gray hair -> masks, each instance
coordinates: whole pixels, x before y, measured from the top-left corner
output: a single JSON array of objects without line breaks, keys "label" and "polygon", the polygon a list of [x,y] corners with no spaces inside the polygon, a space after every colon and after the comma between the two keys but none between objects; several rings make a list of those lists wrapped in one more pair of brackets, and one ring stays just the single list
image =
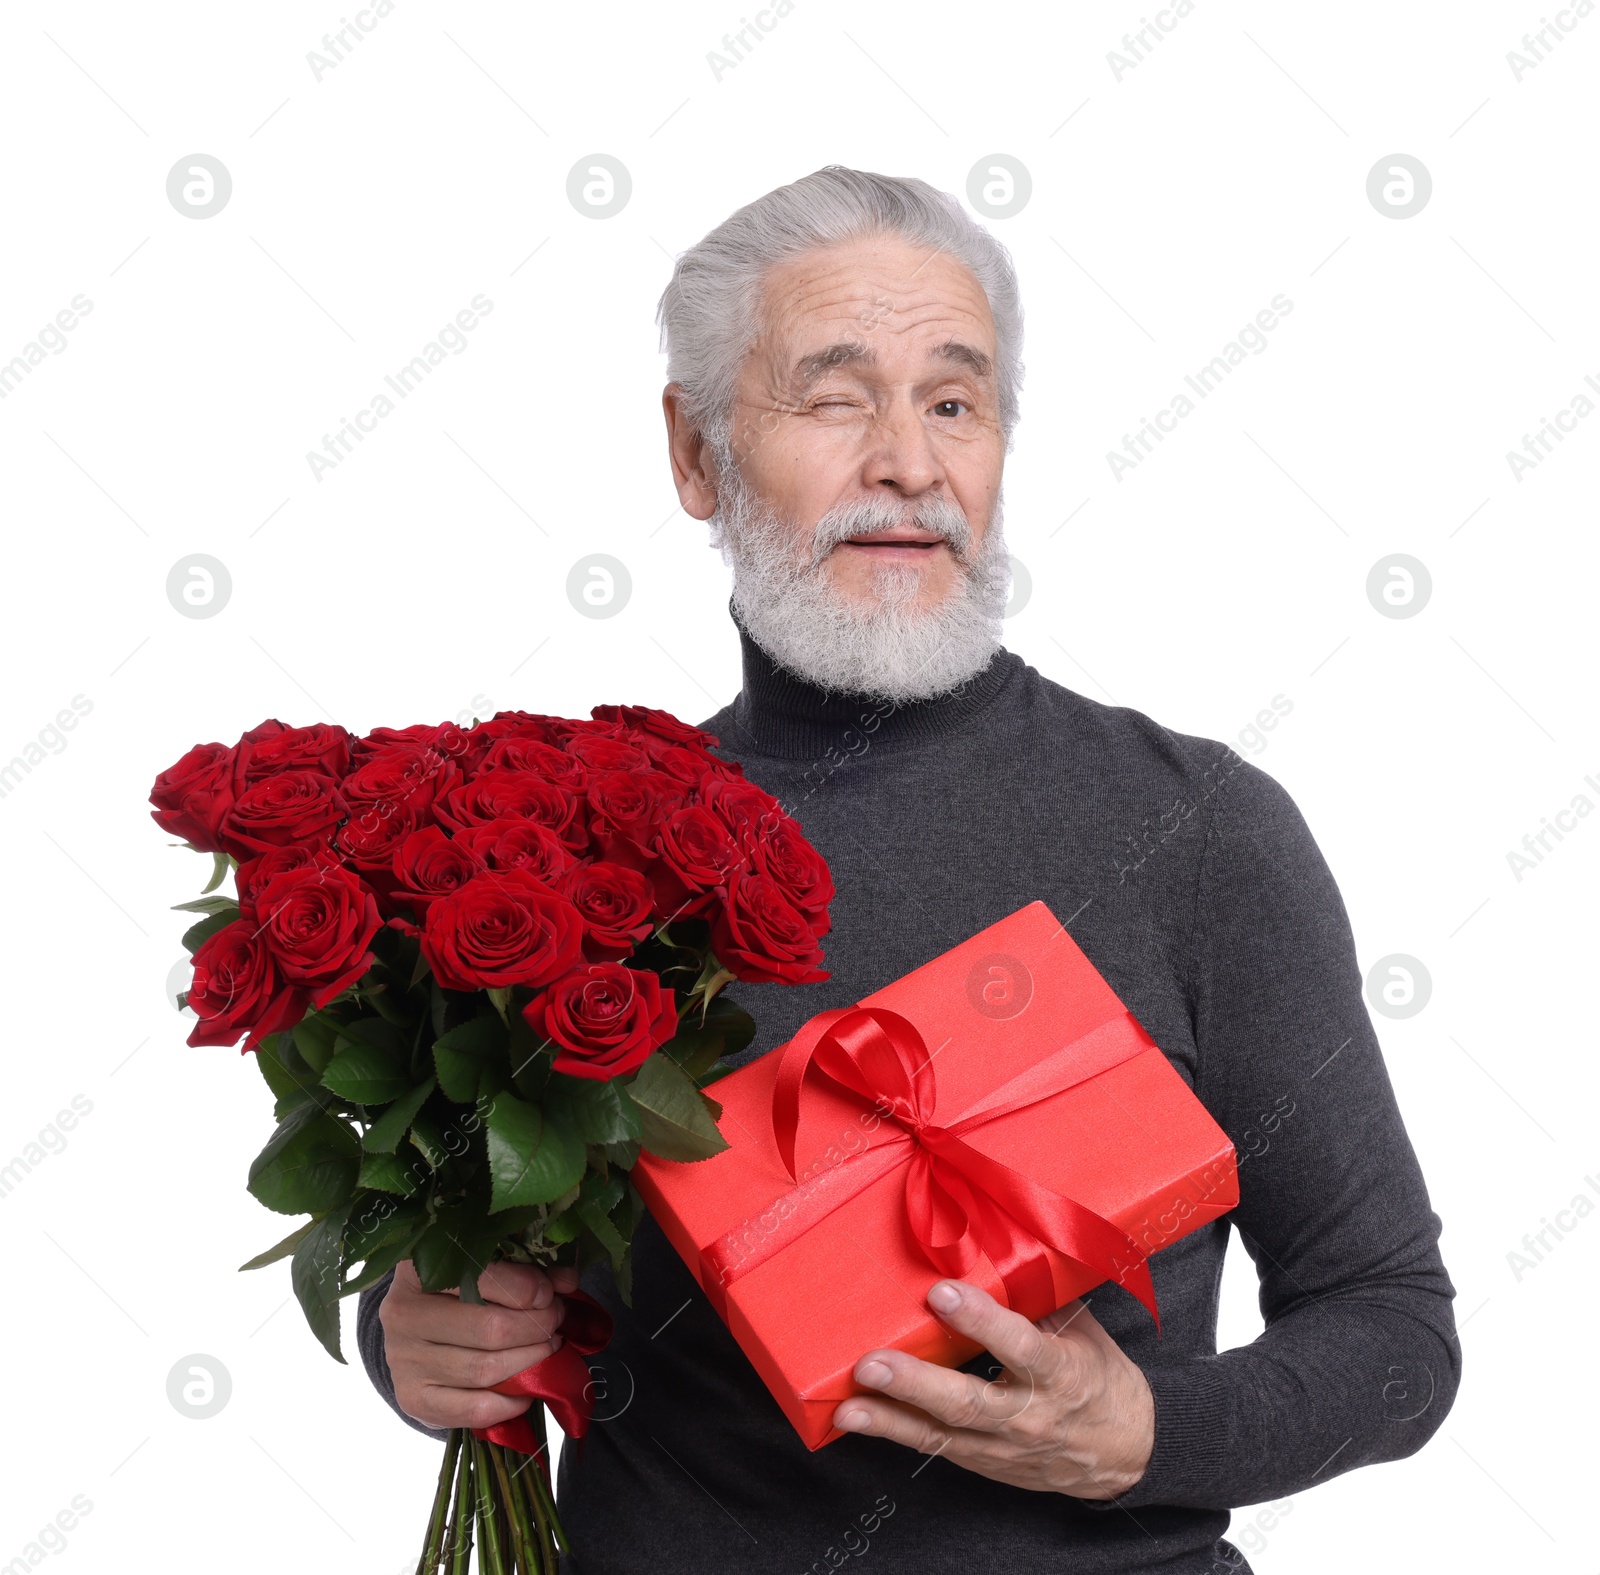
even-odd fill
[{"label": "gray hair", "polygon": [[1021,378],[1022,308],[1014,265],[1004,246],[949,195],[916,178],[888,176],[832,165],[769,192],[734,213],[678,257],[657,311],[669,380],[682,386],[687,415],[724,463],[730,455],[731,423],[737,377],[757,334],[764,282],[769,268],[810,251],[869,235],[888,234],[943,251],[970,270],[985,293],[995,326],[999,417],[1008,450],[1017,417]]}]

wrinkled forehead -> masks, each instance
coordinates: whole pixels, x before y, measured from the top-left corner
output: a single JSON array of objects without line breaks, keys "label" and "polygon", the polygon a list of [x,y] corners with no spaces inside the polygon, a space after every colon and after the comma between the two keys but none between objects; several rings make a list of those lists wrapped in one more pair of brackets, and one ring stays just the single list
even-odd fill
[{"label": "wrinkled forehead", "polygon": [[814,251],[773,266],[765,276],[754,355],[768,376],[803,385],[836,368],[860,372],[943,361],[982,377],[993,376],[995,329],[987,298],[972,271],[945,252],[892,237],[873,237]]}]

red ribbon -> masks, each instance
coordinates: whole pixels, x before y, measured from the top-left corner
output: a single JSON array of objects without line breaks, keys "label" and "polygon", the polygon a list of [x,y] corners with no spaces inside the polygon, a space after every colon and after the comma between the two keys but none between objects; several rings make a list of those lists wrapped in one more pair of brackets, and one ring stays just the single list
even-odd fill
[{"label": "red ribbon", "polygon": [[[610,1340],[614,1327],[612,1317],[605,1308],[586,1293],[577,1290],[561,1293],[565,1308],[559,1330],[563,1344],[548,1357],[492,1387],[501,1395],[531,1397],[535,1404],[547,1404],[563,1432],[572,1439],[583,1439],[593,1415],[592,1378],[584,1357],[598,1353]],[[487,1428],[473,1429],[476,1438],[538,1456],[543,1449],[525,1413]]]},{"label": "red ribbon", "polygon": [[1126,1287],[1148,1308],[1159,1330],[1159,1316],[1145,1252],[1113,1222],[967,1145],[962,1135],[1139,1055],[1153,1043],[1126,1011],[1047,1057],[998,1088],[950,1125],[935,1125],[936,1087],[931,1057],[915,1025],[897,1013],[878,1007],[857,1006],[820,1013],[805,1024],[783,1053],[773,1097],[773,1124],[779,1152],[790,1177],[797,1177],[796,1144],[805,1078],[812,1069],[903,1129],[888,1140],[857,1152],[800,1184],[763,1212],[757,1227],[737,1226],[702,1252],[708,1296],[726,1318],[726,1287],[794,1241],[878,1178],[903,1166],[907,1222],[924,1256],[944,1276],[967,1279],[984,1258],[994,1267],[1009,1306],[1054,1309],[1054,1291],[1046,1246]]}]

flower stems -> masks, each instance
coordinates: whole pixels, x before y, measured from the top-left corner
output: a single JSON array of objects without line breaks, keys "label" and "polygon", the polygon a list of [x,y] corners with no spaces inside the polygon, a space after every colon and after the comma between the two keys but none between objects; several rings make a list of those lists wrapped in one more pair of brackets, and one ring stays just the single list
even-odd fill
[{"label": "flower stems", "polygon": [[478,1575],[558,1575],[558,1552],[571,1551],[559,1522],[546,1472],[548,1458],[542,1409],[536,1404],[530,1420],[540,1444],[534,1455],[478,1439],[468,1428],[451,1429],[428,1522],[425,1544],[416,1575],[470,1575],[476,1541]]},{"label": "flower stems", "polygon": [[454,1480],[461,1447],[461,1430],[451,1430],[447,1444],[430,1519],[425,1548],[418,1567],[417,1575],[437,1575],[444,1552],[444,1537],[446,1518],[451,1503]]}]

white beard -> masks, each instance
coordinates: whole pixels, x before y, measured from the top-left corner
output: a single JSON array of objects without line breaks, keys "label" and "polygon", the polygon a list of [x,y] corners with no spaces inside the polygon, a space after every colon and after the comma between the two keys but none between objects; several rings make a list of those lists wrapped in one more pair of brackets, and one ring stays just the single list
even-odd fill
[{"label": "white beard", "polygon": [[[733,608],[746,631],[779,665],[825,690],[897,702],[915,701],[946,693],[986,669],[999,647],[1010,578],[998,496],[989,525],[975,548],[966,516],[953,501],[936,494],[914,505],[884,497],[838,505],[824,515],[809,538],[746,487],[735,466],[723,467],[710,538],[734,571]],[[870,596],[856,602],[834,587],[828,553],[840,541],[908,524],[944,537],[960,571],[955,587],[936,606],[917,606],[924,575],[911,565],[890,562],[874,568]]]}]

